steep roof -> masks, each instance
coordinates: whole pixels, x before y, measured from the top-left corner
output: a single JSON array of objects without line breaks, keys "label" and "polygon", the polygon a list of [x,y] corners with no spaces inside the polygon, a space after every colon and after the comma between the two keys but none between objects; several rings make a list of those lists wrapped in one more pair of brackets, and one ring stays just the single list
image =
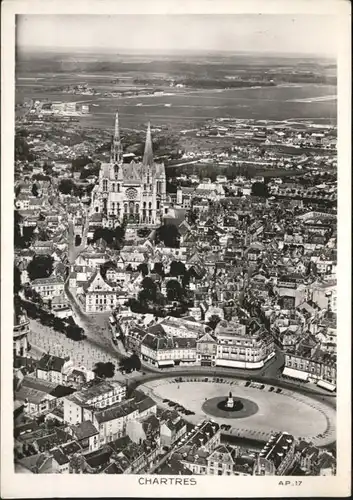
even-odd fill
[{"label": "steep roof", "polygon": [[60,373],[61,372],[64,365],[69,359],[70,358],[62,358],[52,355],[48,354],[44,354],[37,364],[37,369],[45,371],[55,371]]},{"label": "steep roof", "polygon": [[143,165],[150,166],[154,165],[153,164],[153,152],[152,143],[151,130],[150,123],[149,121],[147,129],[146,136],[145,148],[143,158]]}]

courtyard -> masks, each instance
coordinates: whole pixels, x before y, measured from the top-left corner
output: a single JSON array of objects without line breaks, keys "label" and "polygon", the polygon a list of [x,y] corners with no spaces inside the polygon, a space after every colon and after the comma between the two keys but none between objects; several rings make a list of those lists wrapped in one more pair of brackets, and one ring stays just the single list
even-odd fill
[{"label": "courtyard", "polygon": [[[324,446],[336,441],[336,413],[334,409],[326,404],[299,393],[284,389],[280,393],[270,389],[272,386],[266,385],[260,390],[260,384],[252,384],[253,386],[245,386],[245,381],[224,378],[222,383],[213,382],[211,377],[205,382],[205,377],[183,377],[183,382],[178,381],[174,378],[151,381],[138,387],[155,399],[158,404],[168,408],[167,399],[178,403],[185,408],[195,413],[195,415],[180,415],[195,424],[204,419],[211,419],[219,423],[232,426],[231,433],[235,435],[266,441],[273,432],[284,431],[310,441],[319,446]],[[234,398],[240,398],[252,402],[257,407],[257,411],[238,415],[233,419],[229,415],[225,418],[219,417],[212,407],[212,399],[218,400],[221,396],[226,398],[231,390]]]}]

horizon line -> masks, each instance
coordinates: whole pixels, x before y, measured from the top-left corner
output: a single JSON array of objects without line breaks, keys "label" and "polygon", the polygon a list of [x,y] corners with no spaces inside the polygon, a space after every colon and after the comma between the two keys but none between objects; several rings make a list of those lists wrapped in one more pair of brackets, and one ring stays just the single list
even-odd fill
[{"label": "horizon line", "polygon": [[299,56],[308,58],[313,57],[320,57],[320,58],[337,60],[337,57],[333,54],[301,52],[295,52],[289,51],[285,52],[269,50],[264,50],[262,51],[257,49],[253,50],[217,49],[177,49],[179,48],[168,49],[146,48],[132,49],[125,47],[118,47],[114,48],[104,47],[98,47],[92,46],[88,47],[66,46],[68,47],[50,46],[44,47],[40,45],[22,45],[16,44],[16,50],[19,50],[41,52],[81,52],[108,53],[128,53],[138,55],[146,54],[153,55],[154,53],[167,54],[177,54],[192,53],[196,54],[215,53],[221,54],[224,53],[228,55],[233,54],[255,55],[255,54],[271,56],[283,56],[292,57]]}]

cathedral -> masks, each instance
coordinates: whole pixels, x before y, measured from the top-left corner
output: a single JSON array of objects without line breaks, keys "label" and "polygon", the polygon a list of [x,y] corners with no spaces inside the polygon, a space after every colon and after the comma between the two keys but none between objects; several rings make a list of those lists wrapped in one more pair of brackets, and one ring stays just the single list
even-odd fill
[{"label": "cathedral", "polygon": [[98,182],[92,191],[91,215],[99,212],[105,218],[109,227],[114,227],[124,221],[133,224],[143,224],[156,225],[160,223],[163,213],[163,205],[166,201],[166,180],[164,163],[154,163],[150,124],[148,124],[145,147],[142,162],[137,162],[133,160],[129,163],[124,163],[120,138],[118,113],[116,112],[114,138],[113,136],[110,162],[101,164]]}]

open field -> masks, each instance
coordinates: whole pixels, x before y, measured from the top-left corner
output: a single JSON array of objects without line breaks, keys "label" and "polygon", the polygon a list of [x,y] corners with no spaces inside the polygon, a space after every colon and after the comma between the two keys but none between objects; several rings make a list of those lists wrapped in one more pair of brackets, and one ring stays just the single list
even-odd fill
[{"label": "open field", "polygon": [[[263,390],[251,387],[245,387],[244,382],[231,380],[220,383],[198,381],[192,382],[173,383],[170,379],[151,381],[139,387],[153,397],[163,401],[164,398],[177,402],[186,408],[195,412],[195,417],[185,417],[192,420],[196,423],[205,418],[212,418],[220,424],[231,424],[235,430],[242,430],[242,435],[246,437],[266,436],[278,431],[285,431],[291,433],[295,436],[309,439],[318,444],[323,445],[335,441],[335,424],[336,414],[333,408],[303,395],[284,389],[281,394],[269,392],[267,387]],[[254,401],[258,407],[258,412],[248,417],[233,419],[229,418],[225,419],[207,415],[202,409],[205,400],[223,395],[227,396],[231,390],[233,395]]]},{"label": "open field", "polygon": [[[18,80],[16,87],[16,102],[20,103],[27,99],[46,99],[54,101],[72,101],[85,102],[90,105],[95,104],[99,106],[91,106],[91,114],[80,118],[79,124],[84,127],[101,128],[112,128],[112,117],[115,109],[119,108],[122,128],[135,128],[151,120],[153,125],[167,125],[174,129],[192,128],[208,119],[223,117],[246,119],[281,120],[305,118],[335,124],[337,111],[336,90],[335,86],[310,84],[304,85],[255,88],[244,88],[224,90],[167,90],[172,95],[138,96],[113,98],[109,97],[68,94],[47,90],[50,81],[46,78],[34,84],[32,80]],[[95,89],[104,91],[108,90],[106,84],[102,90],[97,82]],[[51,86],[61,84],[54,78],[51,82]],[[76,78],[75,83],[80,83],[82,79]],[[91,86],[91,81],[86,79]]]}]

